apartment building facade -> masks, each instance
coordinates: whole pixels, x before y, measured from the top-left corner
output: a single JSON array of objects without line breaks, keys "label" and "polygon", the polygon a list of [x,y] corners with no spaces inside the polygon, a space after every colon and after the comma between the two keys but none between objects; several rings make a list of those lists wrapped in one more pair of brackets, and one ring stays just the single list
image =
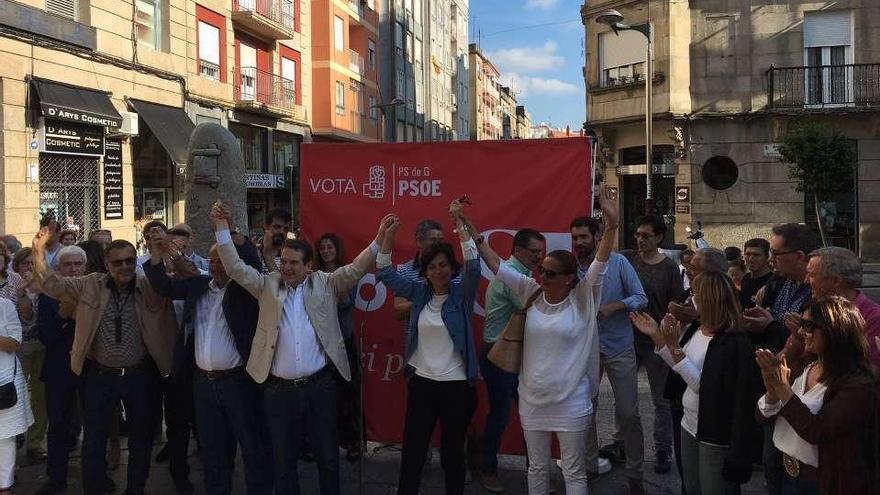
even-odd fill
[{"label": "apartment building facade", "polygon": [[645,38],[638,32],[622,31],[619,36],[594,20],[605,9],[618,9],[629,24],[650,22],[654,31],[653,171],[656,207],[674,226],[675,241],[685,241],[686,227],[700,221],[712,246],[740,245],[750,237],[767,237],[773,224],[794,221],[817,224],[812,199],[796,191],[776,148],[782,138],[796,122],[811,120],[841,131],[856,146],[858,163],[853,177],[840,177],[838,195],[821,200],[819,216],[832,243],[856,250],[866,259],[880,258],[880,171],[880,95],[876,81],[880,72],[880,5],[864,0],[771,2],[767,1],[705,1],[698,5],[664,0],[639,1],[601,0],[587,2],[581,9],[587,43],[585,67],[588,124],[598,138],[598,164],[609,184],[620,189],[624,222],[620,244],[631,245],[633,224],[644,211],[646,158],[644,118]]},{"label": "apartment building facade", "polygon": [[457,139],[461,134],[460,129],[469,127],[467,117],[459,110],[468,70],[464,48],[467,44],[468,4],[466,0],[382,0],[380,14],[380,50],[384,63],[380,72],[381,108],[385,118],[385,136],[388,141],[424,141]]},{"label": "apartment building facade", "polygon": [[502,135],[501,108],[501,99],[498,81],[500,73],[491,61],[482,52],[476,44],[472,43],[469,46],[469,102],[471,126],[470,139],[475,140],[484,140],[501,139]]},{"label": "apartment building facade", "polygon": [[300,143],[309,136],[311,74],[309,47],[309,0],[141,0],[125,3],[114,0],[0,1],[0,11],[0,85],[2,89],[3,155],[0,159],[3,185],[0,231],[26,238],[32,235],[41,216],[52,210],[64,226],[78,230],[82,238],[96,228],[112,230],[114,237],[137,241],[141,224],[154,219],[170,224],[184,221],[184,182],[189,134],[197,123],[214,122],[230,129],[240,140],[247,170],[248,210],[256,225],[262,222],[261,213],[274,206],[290,207],[293,171],[298,165]]},{"label": "apartment building facade", "polygon": [[531,130],[532,124],[530,114],[524,105],[516,105],[516,130],[514,138],[519,139],[527,139],[531,138]]},{"label": "apartment building facade", "polygon": [[377,2],[373,0],[316,0],[311,2],[312,14],[312,57],[313,101],[312,132],[315,141],[378,142],[382,140],[381,129],[379,83],[379,15],[377,11]]}]

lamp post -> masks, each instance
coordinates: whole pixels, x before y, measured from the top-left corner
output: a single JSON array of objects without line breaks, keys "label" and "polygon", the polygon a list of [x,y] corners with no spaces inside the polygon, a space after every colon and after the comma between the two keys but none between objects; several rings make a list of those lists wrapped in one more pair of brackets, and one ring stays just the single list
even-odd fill
[{"label": "lamp post", "polygon": [[653,118],[653,47],[652,43],[653,31],[650,22],[641,24],[631,25],[624,23],[624,18],[617,10],[609,9],[597,16],[596,22],[610,27],[615,34],[619,36],[619,31],[630,30],[639,32],[647,38],[647,49],[645,67],[645,123],[646,145],[646,183],[645,214],[652,214],[654,209],[654,196],[652,180],[653,154]]},{"label": "lamp post", "polygon": [[384,133],[386,121],[386,112],[387,108],[391,108],[406,104],[406,101],[399,97],[395,97],[390,101],[386,103],[382,103],[373,105],[369,108],[375,108],[379,109],[381,116],[381,135],[377,129],[377,140],[380,142],[384,142]]}]

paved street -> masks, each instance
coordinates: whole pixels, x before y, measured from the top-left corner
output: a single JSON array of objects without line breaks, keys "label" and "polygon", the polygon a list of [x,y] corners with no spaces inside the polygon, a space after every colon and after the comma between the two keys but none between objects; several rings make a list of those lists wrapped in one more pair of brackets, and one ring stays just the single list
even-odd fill
[{"label": "paved street", "polygon": [[[366,459],[363,480],[363,494],[384,495],[390,493],[396,482],[398,471],[399,451],[391,448],[377,449],[378,445],[370,443],[370,452]],[[526,494],[525,459],[520,456],[504,456],[501,460],[501,474],[508,488],[507,494]],[[645,485],[648,494],[677,494],[679,489],[678,475],[674,471],[665,475],[656,475],[653,471],[653,462],[647,462]],[[17,494],[30,495],[45,481],[45,465],[31,465],[18,470]],[[612,426],[613,399],[607,381],[603,381],[599,409],[600,443],[606,443],[610,437]],[[649,461],[653,461],[653,454],[651,449],[652,423],[650,396],[646,379],[643,373],[640,377],[641,409]],[[626,495],[626,481],[620,471],[615,469],[590,488],[592,494]],[[166,465],[154,464],[148,487],[148,494],[173,494],[174,490]],[[431,465],[425,476],[422,493],[426,495],[439,495],[444,493],[439,457],[436,450]],[[355,466],[342,459],[343,494],[359,494],[358,482],[360,477]],[[314,464],[300,463],[303,494],[318,494],[317,471]],[[79,457],[77,453],[71,464],[71,487],[67,493],[80,493]],[[194,451],[190,461],[193,469],[192,480],[197,486],[197,494],[202,494],[202,469]],[[761,471],[756,471],[750,484],[742,492],[747,495],[762,495]],[[112,473],[121,494],[125,482],[125,463]],[[235,493],[245,493],[240,461],[235,478]],[[475,478],[467,487],[466,494],[486,493]],[[557,471],[558,494],[565,493]]]}]

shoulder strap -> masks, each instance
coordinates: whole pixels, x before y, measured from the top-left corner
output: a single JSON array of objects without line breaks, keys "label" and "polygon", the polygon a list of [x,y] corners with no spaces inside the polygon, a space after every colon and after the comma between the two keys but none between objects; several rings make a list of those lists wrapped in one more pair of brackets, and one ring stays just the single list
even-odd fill
[{"label": "shoulder strap", "polygon": [[537,298],[542,292],[542,288],[538,288],[529,298],[524,306],[522,311],[525,312],[532,306],[534,302]]}]

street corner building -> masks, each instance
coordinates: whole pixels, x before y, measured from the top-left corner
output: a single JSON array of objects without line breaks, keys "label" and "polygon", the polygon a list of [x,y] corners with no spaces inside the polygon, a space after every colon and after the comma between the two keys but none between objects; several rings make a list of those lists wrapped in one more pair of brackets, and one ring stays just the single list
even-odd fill
[{"label": "street corner building", "polygon": [[[777,2],[757,0],[682,2],[667,0],[590,0],[581,7],[586,41],[585,76],[587,103],[587,125],[597,138],[597,167],[610,185],[620,190],[622,216],[621,245],[631,245],[636,222],[644,211],[646,161],[646,77],[653,81],[653,140],[651,165],[656,206],[674,226],[674,242],[687,243],[686,228],[700,221],[711,246],[740,245],[751,237],[767,237],[773,224],[801,221],[817,229],[812,196],[797,192],[779,156],[778,145],[794,123],[808,120],[842,132],[858,151],[854,175],[839,178],[837,194],[820,199],[819,214],[830,243],[855,250],[864,259],[880,259],[880,69],[880,3],[862,0]],[[653,74],[646,74],[647,37],[633,29],[614,32],[596,19],[608,9],[616,9],[630,26],[649,24],[653,35]]]},{"label": "street corner building", "polygon": [[2,131],[0,232],[29,239],[42,216],[53,212],[63,227],[78,231],[80,241],[95,229],[112,230],[113,237],[139,243],[141,225],[155,219],[170,225],[184,221],[185,185],[188,140],[196,125],[210,121],[225,126],[238,138],[245,159],[249,228],[261,229],[266,212],[274,207],[291,208],[300,143],[310,140],[311,65],[310,42],[311,0],[0,0],[0,84],[2,99]]}]

